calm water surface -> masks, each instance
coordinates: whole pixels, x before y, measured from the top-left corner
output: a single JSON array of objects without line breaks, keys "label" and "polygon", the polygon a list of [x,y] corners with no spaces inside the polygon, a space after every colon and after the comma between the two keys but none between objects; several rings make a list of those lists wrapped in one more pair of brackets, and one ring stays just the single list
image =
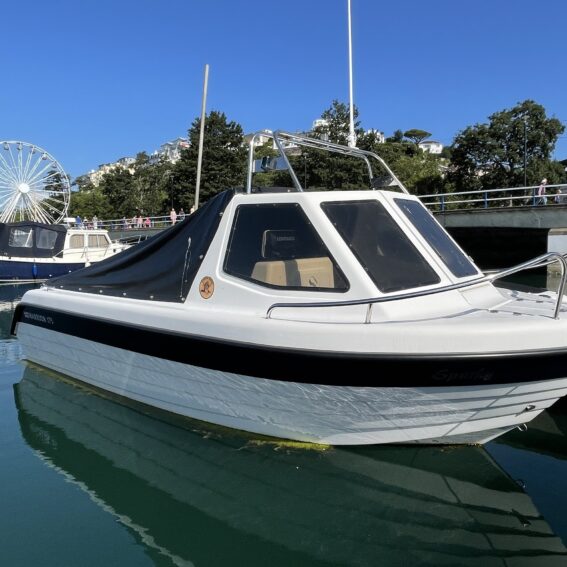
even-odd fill
[{"label": "calm water surface", "polygon": [[23,291],[15,286],[0,288],[0,565],[5,566],[268,566],[422,566],[567,566],[567,404],[557,405],[534,421],[526,433],[515,431],[485,447],[442,448],[385,446],[321,451],[266,444],[227,431],[169,422],[117,404],[69,382],[57,374],[23,362],[17,340],[8,335],[15,299]]}]

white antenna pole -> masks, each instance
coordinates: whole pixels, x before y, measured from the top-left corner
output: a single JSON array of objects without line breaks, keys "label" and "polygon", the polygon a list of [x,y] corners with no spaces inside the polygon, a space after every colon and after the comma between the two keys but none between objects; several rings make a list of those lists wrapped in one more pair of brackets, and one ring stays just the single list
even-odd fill
[{"label": "white antenna pole", "polygon": [[353,84],[352,61],[352,33],[351,10],[351,0],[348,0],[348,32],[349,54],[349,88],[350,110],[350,115],[349,134],[347,139],[349,147],[356,147],[356,135],[354,129],[354,116],[353,93]]},{"label": "white antenna pole", "polygon": [[199,205],[199,198],[201,175],[201,171],[203,148],[204,130],[206,110],[206,104],[208,84],[209,65],[205,64],[203,94],[200,127],[200,132],[198,154],[196,185],[194,208],[197,210]]}]

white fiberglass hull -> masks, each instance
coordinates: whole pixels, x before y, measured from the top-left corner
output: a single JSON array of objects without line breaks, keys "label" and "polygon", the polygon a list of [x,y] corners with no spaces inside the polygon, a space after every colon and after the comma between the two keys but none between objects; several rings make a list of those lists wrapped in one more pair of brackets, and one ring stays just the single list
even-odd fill
[{"label": "white fiberglass hull", "polygon": [[166,411],[196,419],[264,435],[303,441],[339,445],[394,443],[482,443],[530,420],[567,393],[567,378],[517,383],[462,386],[408,387],[341,386],[292,382],[255,377],[195,366],[99,343],[20,321],[17,334],[29,360],[80,380],[95,387]]}]

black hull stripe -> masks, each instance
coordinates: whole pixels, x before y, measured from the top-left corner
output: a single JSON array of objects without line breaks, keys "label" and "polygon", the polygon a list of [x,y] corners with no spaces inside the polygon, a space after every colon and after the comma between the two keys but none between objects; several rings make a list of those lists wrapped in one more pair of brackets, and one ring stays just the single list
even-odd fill
[{"label": "black hull stripe", "polygon": [[13,334],[18,321],[99,343],[168,360],[210,369],[281,381],[322,385],[392,387],[462,386],[519,383],[561,378],[567,375],[567,350],[534,351],[523,353],[508,353],[484,355],[399,355],[363,354],[269,347],[159,330],[30,306],[20,303],[16,308],[12,328]]}]

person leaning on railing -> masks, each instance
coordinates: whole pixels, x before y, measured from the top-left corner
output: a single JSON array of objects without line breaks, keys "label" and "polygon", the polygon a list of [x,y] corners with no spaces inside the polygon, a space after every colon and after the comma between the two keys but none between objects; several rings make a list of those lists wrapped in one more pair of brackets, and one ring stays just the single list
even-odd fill
[{"label": "person leaning on railing", "polygon": [[539,198],[537,204],[542,205],[546,205],[547,203],[546,188],[547,184],[547,180],[546,178],[542,179],[542,180],[537,193]]}]

